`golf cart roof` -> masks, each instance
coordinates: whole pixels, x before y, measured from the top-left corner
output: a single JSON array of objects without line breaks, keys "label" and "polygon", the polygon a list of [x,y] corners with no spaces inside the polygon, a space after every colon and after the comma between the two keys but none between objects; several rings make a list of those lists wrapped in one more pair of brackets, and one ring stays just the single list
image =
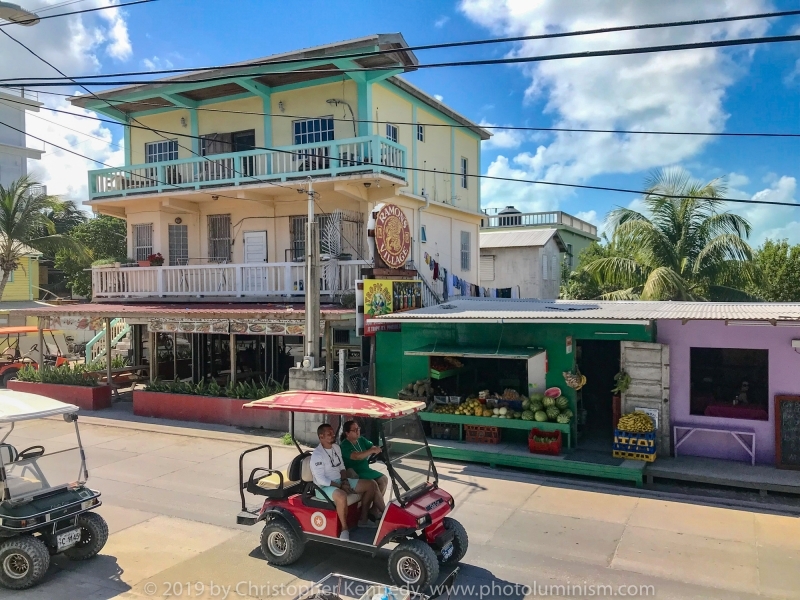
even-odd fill
[{"label": "golf cart roof", "polygon": [[0,390],[0,423],[9,423],[19,421],[29,420],[78,412],[78,407],[74,405],[65,403],[37,394],[7,390]]},{"label": "golf cart roof", "polygon": [[[0,335],[26,334],[29,333],[38,333],[39,330],[37,326],[9,326],[5,327],[0,327]],[[45,329],[41,330],[47,332],[52,331],[49,329]]]},{"label": "golf cart roof", "polygon": [[244,407],[251,408],[279,410],[293,412],[298,412],[341,415],[385,419],[395,418],[417,412],[425,408],[425,402],[398,400],[386,398],[355,394],[312,391],[288,391],[248,403]]}]

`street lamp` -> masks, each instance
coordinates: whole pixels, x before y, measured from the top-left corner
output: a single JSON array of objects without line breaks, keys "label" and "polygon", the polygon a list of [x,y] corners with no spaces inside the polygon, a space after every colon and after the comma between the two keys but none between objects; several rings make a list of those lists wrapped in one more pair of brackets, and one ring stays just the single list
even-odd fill
[{"label": "street lamp", "polygon": [[28,11],[18,5],[8,2],[0,1],[0,19],[26,26],[31,26],[39,23],[40,19],[35,13]]}]

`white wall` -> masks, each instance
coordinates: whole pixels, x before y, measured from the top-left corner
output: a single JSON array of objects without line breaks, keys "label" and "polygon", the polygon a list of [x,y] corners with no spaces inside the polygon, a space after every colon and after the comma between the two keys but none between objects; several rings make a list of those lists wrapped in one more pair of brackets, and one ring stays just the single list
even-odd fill
[{"label": "white wall", "polygon": [[[558,246],[553,238],[543,247],[482,248],[480,252],[481,256],[494,256],[494,280],[481,280],[480,286],[494,288],[504,288],[519,286],[521,298],[554,299],[558,298],[560,286],[561,268],[561,260]],[[544,278],[543,260],[547,260],[547,279]],[[555,272],[552,265],[556,266]]]}]

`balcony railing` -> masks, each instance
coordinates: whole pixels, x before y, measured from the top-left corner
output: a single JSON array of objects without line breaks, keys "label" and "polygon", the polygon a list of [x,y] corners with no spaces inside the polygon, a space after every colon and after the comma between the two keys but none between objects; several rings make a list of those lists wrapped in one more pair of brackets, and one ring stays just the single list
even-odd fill
[{"label": "balcony railing", "polygon": [[[129,298],[201,297],[246,297],[303,296],[305,287],[305,264],[297,262],[278,263],[228,264],[207,264],[203,265],[115,268],[100,267],[92,269],[92,281],[93,299],[98,300]],[[321,295],[332,296],[355,288],[355,281],[360,278],[360,270],[368,262],[359,260],[343,261],[332,260],[321,263]]]},{"label": "balcony railing", "polygon": [[482,229],[493,228],[552,225],[564,225],[587,233],[597,238],[597,226],[561,211],[525,213],[490,214],[501,209],[485,209],[486,214],[482,218],[481,225]]},{"label": "balcony railing", "polygon": [[267,150],[255,150],[168,161],[89,171],[89,199],[184,189],[195,189],[228,185],[242,185],[312,176],[333,176],[350,173],[385,173],[402,179],[406,177],[406,148],[381,136],[366,136],[356,138],[311,144],[288,146]]}]

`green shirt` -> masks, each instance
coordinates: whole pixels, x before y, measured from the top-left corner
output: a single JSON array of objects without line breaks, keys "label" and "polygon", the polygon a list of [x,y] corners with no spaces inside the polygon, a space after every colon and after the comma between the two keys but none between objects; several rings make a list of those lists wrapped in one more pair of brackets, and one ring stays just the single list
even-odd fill
[{"label": "green shirt", "polygon": [[351,443],[348,439],[343,440],[340,445],[344,461],[345,467],[352,469],[363,478],[373,478],[368,476],[374,471],[369,467],[368,457],[358,460],[351,459],[351,454],[355,452],[357,453],[365,451],[373,447],[372,443],[364,437],[360,437],[355,444]]}]

